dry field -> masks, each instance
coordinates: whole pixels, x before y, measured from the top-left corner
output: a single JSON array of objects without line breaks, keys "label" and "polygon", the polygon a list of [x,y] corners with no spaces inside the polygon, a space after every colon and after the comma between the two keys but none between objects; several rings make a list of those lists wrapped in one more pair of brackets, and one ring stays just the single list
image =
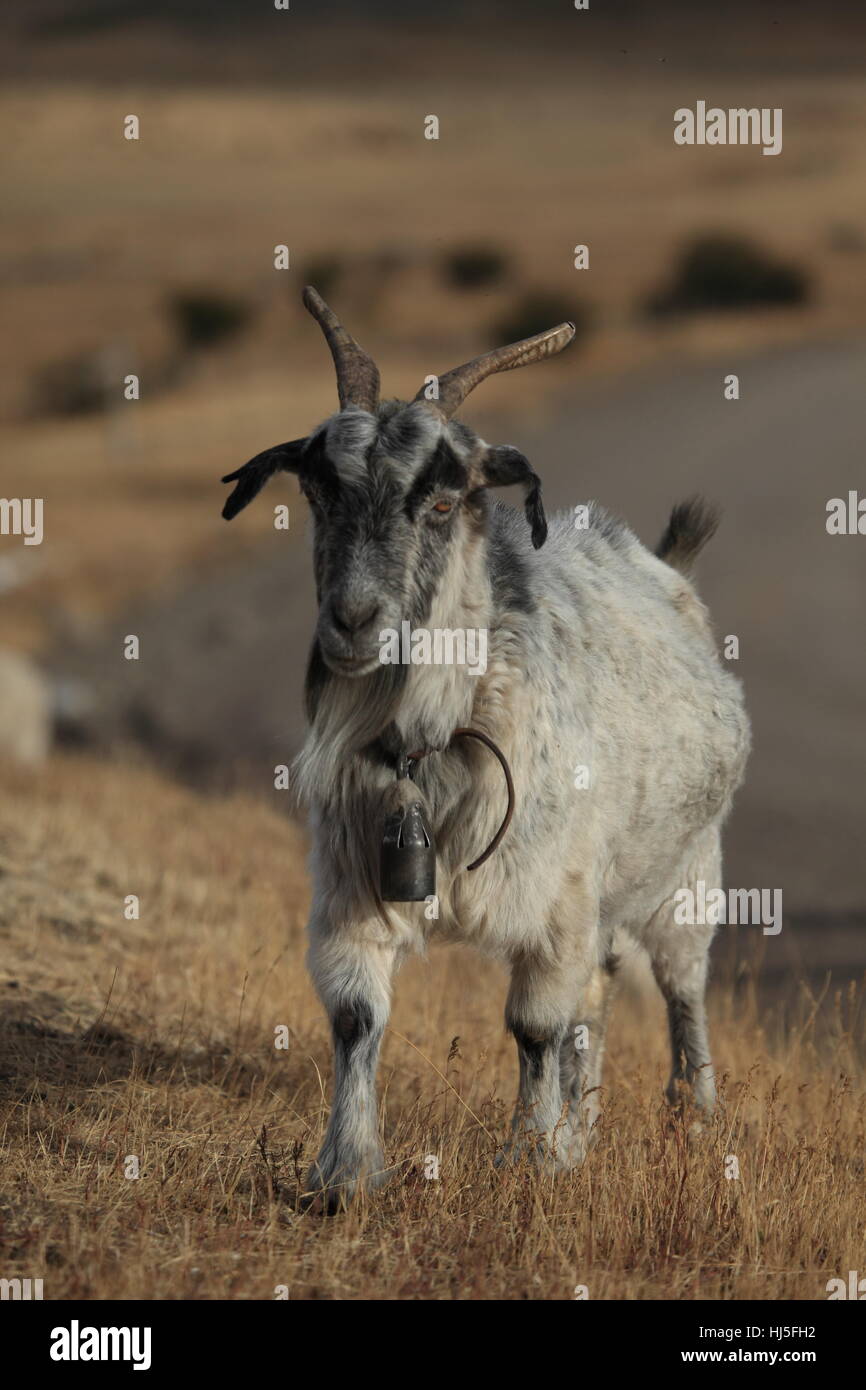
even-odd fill
[{"label": "dry field", "polygon": [[[380,363],[386,393],[399,394],[492,343],[494,325],[529,293],[553,297],[559,318],[587,309],[588,336],[560,361],[489,382],[472,421],[498,440],[553,431],[547,455],[571,459],[555,435],[583,390],[604,392],[630,373],[661,381],[646,482],[667,500],[666,422],[691,408],[675,394],[686,364],[745,363],[765,349],[857,343],[866,322],[866,93],[858,67],[862,25],[816,24],[813,11],[756,29],[722,9],[715,34],[658,8],[547,40],[527,10],[515,34],[495,11],[473,35],[434,19],[422,42],[403,17],[383,34],[370,22],[263,31],[142,16],[89,31],[55,23],[56,0],[30,0],[32,16],[0,58],[6,216],[0,229],[0,494],[45,499],[45,545],[31,549],[4,539],[0,560],[0,647],[27,650],[49,665],[151,603],[175,623],[195,582],[232,578],[267,562],[274,536],[267,506],[223,526],[219,477],[262,447],[306,432],[337,403],[327,351],[299,300],[310,267],[339,264],[331,301]],[[380,1097],[392,1185],[333,1221],[298,1209],[299,1182],[324,1130],[331,1084],[328,1030],[304,969],[305,841],[296,824],[262,801],[195,793],[140,764],[58,754],[35,776],[0,766],[0,1276],[43,1278],[46,1298],[269,1299],[284,1285],[292,1299],[570,1299],[581,1284],[592,1299],[825,1298],[827,1280],[863,1267],[864,1007],[859,991],[814,998],[792,967],[775,1013],[750,972],[751,942],[720,941],[711,1010],[723,1105],[703,1136],[665,1108],[666,1032],[659,1001],[627,993],[614,1018],[599,1141],[583,1171],[554,1183],[527,1168],[494,1169],[516,1085],[516,1059],[502,1022],[506,980],[497,967],[449,948],[403,970],[382,1058]],[[824,665],[772,641],[805,584],[825,580],[846,643],[857,575],[765,546],[759,527],[778,493],[812,486],[812,464],[774,445],[779,399],[810,400],[809,366],[761,386],[767,413],[748,414],[716,472],[757,520],[732,560],[757,616],[750,650],[766,696],[757,756],[797,772],[812,720],[789,695]],[[669,275],[683,241],[703,232],[740,234],[810,276],[811,296],[798,307],[649,322],[640,305]],[[829,929],[828,904],[860,909],[845,789],[825,817],[821,795],[835,777],[833,758],[806,779],[813,883],[799,904]],[[671,113],[702,96],[727,105],[784,106],[784,153],[674,147]],[[171,297],[190,290],[238,298],[252,310],[248,329],[214,348],[185,350],[170,316]],[[759,764],[747,832],[774,863],[803,858],[786,812],[800,783],[771,781]],[[49,408],[44,372],[72,380],[83,362],[112,383],[138,372],[142,400],[66,417]],[[629,441],[606,475],[607,447],[576,421],[574,456],[605,500],[642,452]],[[443,272],[443,257],[466,244],[502,252],[508,269],[494,285],[458,290]],[[814,705],[826,728],[846,729],[859,667],[831,662]],[[804,515],[773,511],[773,526],[801,545]],[[713,453],[688,434],[672,465]],[[122,140],[125,114],[141,116],[141,141]],[[573,270],[575,244],[591,246],[590,271]],[[440,115],[440,141],[421,138],[428,112]],[[273,248],[290,246],[291,270],[273,270]],[[853,411],[842,387],[837,447]],[[805,601],[806,631],[829,623]],[[128,894],[140,898],[139,920],[123,915]]]},{"label": "dry field", "polygon": [[[381,1109],[394,1184],[347,1215],[331,1219],[297,1211],[298,1179],[324,1128],[330,1082],[327,1031],[302,966],[306,894],[302,836],[290,821],[251,801],[206,799],[139,769],[58,756],[36,778],[7,768],[0,773],[0,1266],[4,1276],[43,1277],[46,1298],[271,1299],[282,1284],[292,1299],[571,1299],[582,1284],[592,1299],[825,1298],[827,1280],[862,1265],[864,1124],[863,1011],[854,990],[822,1011],[804,994],[801,1022],[782,1035],[747,986],[734,992],[720,977],[711,999],[723,1101],[716,1123],[698,1138],[661,1103],[666,1054],[660,1009],[637,998],[623,997],[614,1020],[599,1142],[582,1172],[553,1182],[524,1167],[497,1171],[492,1160],[504,1133],[517,1069],[502,1024],[503,982],[497,968],[442,949],[401,976],[381,1071]],[[124,919],[124,898],[139,895],[140,920]],[[289,1027],[290,1049],[275,1050],[274,1029]],[[424,1176],[427,1155],[439,1157],[439,1181]],[[739,1160],[739,1180],[724,1176],[729,1154]],[[139,1160],[140,1177],[124,1176],[131,1155]]]},{"label": "dry field", "polygon": [[[335,258],[342,270],[330,296],[353,330],[380,360],[386,393],[413,393],[423,379],[490,345],[494,326],[527,291],[552,297],[560,318],[587,308],[590,326],[585,342],[542,371],[489,381],[482,404],[505,429],[511,412],[522,429],[545,411],[545,394],[650,365],[670,369],[708,357],[734,360],[770,345],[845,340],[866,323],[864,87],[858,76],[800,58],[784,70],[776,36],[745,73],[716,46],[681,55],[650,42],[584,51],[551,45],[527,66],[523,50],[495,25],[474,47],[435,38],[408,50],[416,66],[393,63],[372,90],[350,34],[329,34],[326,68],[319,48],[287,47],[288,76],[225,84],[218,54],[197,82],[127,75],[150,42],[143,34],[104,59],[102,76],[84,80],[75,47],[60,48],[54,65],[67,79],[34,74],[8,83],[0,104],[7,211],[0,233],[0,307],[8,330],[0,347],[0,494],[45,497],[46,545],[21,557],[0,616],[0,644],[40,652],[60,638],[203,571],[268,527],[263,514],[243,516],[227,543],[218,520],[219,476],[261,447],[305,432],[334,408],[327,351],[299,304],[307,271]],[[802,307],[707,316],[659,328],[641,315],[641,302],[666,279],[683,241],[704,232],[732,231],[805,270],[813,292]],[[784,152],[770,159],[751,147],[709,151],[674,146],[671,112],[703,91],[749,106],[759,90],[762,104],[785,106]],[[239,297],[254,310],[249,330],[211,351],[179,353],[168,305],[171,296],[191,289]],[[45,369],[72,375],[84,359],[115,380],[137,371],[143,398],[103,414],[59,417],[46,413],[38,384]],[[469,291],[453,288],[442,271],[442,256],[467,243],[501,251],[509,264],[502,282]],[[140,142],[122,139],[122,120],[131,111],[142,119]],[[427,111],[441,116],[440,141],[421,138]],[[291,270],[273,270],[273,247],[290,246]],[[590,270],[573,270],[573,247],[590,245]],[[177,44],[165,42],[162,70],[171,75]],[[90,67],[109,41],[90,39]],[[168,362],[176,376],[167,390],[160,385]]]}]

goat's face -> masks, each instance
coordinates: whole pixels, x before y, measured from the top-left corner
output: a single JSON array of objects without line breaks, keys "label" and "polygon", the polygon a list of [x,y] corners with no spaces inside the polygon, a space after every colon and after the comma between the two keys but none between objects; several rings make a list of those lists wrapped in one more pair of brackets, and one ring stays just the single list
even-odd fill
[{"label": "goat's face", "polygon": [[319,607],[317,634],[323,658],[332,670],[343,675],[363,675],[378,666],[382,630],[399,630],[406,619],[414,627],[424,626],[447,574],[464,571],[457,552],[483,529],[484,506],[473,461],[479,443],[469,431],[443,422],[421,406],[387,403],[374,415],[353,408],[338,413],[311,436],[298,478],[314,517],[314,564]]},{"label": "goat's face", "polygon": [[[319,608],[317,635],[322,658],[331,670],[342,676],[361,676],[378,668],[383,629],[399,631],[404,620],[415,629],[426,625],[437,596],[444,596],[445,613],[453,616],[472,571],[469,553],[483,538],[487,513],[486,488],[520,482],[526,493],[526,513],[536,547],[547,535],[538,479],[523,456],[510,447],[490,448],[460,422],[447,422],[421,402],[385,402],[373,413],[352,406],[337,413],[305,439],[268,451],[237,472],[238,488],[227,505],[228,516],[247,504],[271,474],[280,469],[295,471],[314,518],[314,565]],[[450,584],[455,592],[451,603],[445,590]]]},{"label": "goat's face", "polygon": [[[412,403],[379,402],[379,370],[312,287],[304,289],[304,305],[321,326],[335,363],[341,411],[306,438],[268,449],[222,480],[237,483],[222,512],[226,520],[238,514],[278,470],[296,473],[315,517],[315,568],[319,608],[317,636],[321,658],[335,674],[364,675],[379,666],[382,629],[399,631],[402,621],[422,628],[441,596],[443,626],[457,626],[461,603],[476,571],[469,562],[469,550],[480,543],[485,527],[487,487],[522,484],[533,545],[538,549],[547,536],[539,479],[521,453],[509,446],[490,448],[452,417],[470,391],[492,373],[529,365],[559,352],[572,341],[575,329],[569,322],[471,360],[438,378],[428,377]],[[435,395],[426,394],[435,380]]]}]

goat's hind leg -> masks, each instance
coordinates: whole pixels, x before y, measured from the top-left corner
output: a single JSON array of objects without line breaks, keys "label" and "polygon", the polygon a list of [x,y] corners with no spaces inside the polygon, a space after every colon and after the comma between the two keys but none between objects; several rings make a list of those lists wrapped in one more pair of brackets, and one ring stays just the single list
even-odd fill
[{"label": "goat's hind leg", "polygon": [[[517,1042],[520,1067],[520,1090],[514,1121],[515,1138],[511,1151],[520,1151],[520,1131],[539,1136],[534,1154],[555,1172],[570,1169],[582,1164],[599,1107],[598,1088],[603,1047],[603,981],[607,978],[599,968],[598,901],[581,876],[574,876],[548,921],[545,949],[519,958],[514,962],[505,1019]],[[575,1026],[587,1022],[589,1049],[575,1049]]]},{"label": "goat's hind leg", "polygon": [[563,1096],[568,1102],[568,1118],[571,1161],[574,1165],[581,1164],[597,1135],[596,1125],[600,1112],[600,1094],[607,1027],[618,985],[618,957],[610,952],[602,966],[596,966],[578,1004],[573,1024],[561,1048],[560,1067]]},{"label": "goat's hind leg", "polygon": [[512,1160],[527,1152],[537,1164],[555,1171],[570,1166],[567,1159],[567,1108],[560,1082],[560,1053],[569,1028],[570,1010],[562,989],[561,972],[549,962],[525,957],[514,964],[506,1009],[506,1023],[517,1044],[520,1077],[518,1099],[512,1123],[512,1139],[505,1151],[505,1156]]},{"label": "goat's hind leg", "polygon": [[[696,1105],[707,1114],[714,1109],[716,1094],[708,1034],[705,999],[710,947],[715,928],[711,923],[678,923],[675,919],[676,901],[673,895],[655,913],[643,938],[650,955],[654,976],[666,1001],[672,1057],[672,1068],[666,1092],[670,1104],[682,1103],[682,1082],[690,1088]],[[697,899],[697,883],[702,880],[707,892],[721,886],[721,859],[718,831],[714,829],[704,837],[681,887],[690,889]]]}]

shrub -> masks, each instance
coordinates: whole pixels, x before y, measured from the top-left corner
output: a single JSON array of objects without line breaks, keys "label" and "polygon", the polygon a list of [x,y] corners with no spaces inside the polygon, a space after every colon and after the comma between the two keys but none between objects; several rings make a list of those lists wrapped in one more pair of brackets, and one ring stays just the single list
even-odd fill
[{"label": "shrub", "polygon": [[[302,276],[302,284],[313,286],[328,302],[344,274],[344,264],[337,256],[326,255],[312,261],[304,268]],[[297,288],[293,285],[292,294],[297,296]]]},{"label": "shrub", "polygon": [[696,238],[679,253],[670,282],[648,299],[646,309],[653,317],[774,305],[790,305],[802,302],[807,296],[808,278],[799,268],[777,260],[746,239],[737,236],[713,234]]},{"label": "shrub", "polygon": [[32,387],[32,409],[38,416],[74,416],[102,411],[106,408],[111,384],[104,365],[97,354],[85,353],[43,365],[37,370]]},{"label": "shrub", "polygon": [[575,342],[585,337],[590,325],[590,314],[585,305],[577,304],[572,300],[544,292],[530,291],[518,298],[493,327],[491,332],[492,346],[500,346],[532,336],[565,321],[574,322],[576,330]]},{"label": "shrub", "polygon": [[233,336],[246,326],[251,316],[250,307],[243,302],[214,291],[202,291],[176,292],[169,300],[169,309],[183,346],[187,348],[201,348],[213,346]]},{"label": "shrub", "polygon": [[503,252],[494,247],[480,244],[454,248],[443,257],[443,270],[446,281],[455,289],[468,291],[485,287],[501,282],[505,278],[508,268],[508,260]]}]

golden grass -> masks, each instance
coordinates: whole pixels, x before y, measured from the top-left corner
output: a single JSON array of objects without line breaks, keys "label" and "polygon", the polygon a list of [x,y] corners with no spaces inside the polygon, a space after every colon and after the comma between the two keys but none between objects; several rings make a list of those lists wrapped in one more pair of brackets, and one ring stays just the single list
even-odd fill
[{"label": "golden grass", "polygon": [[[205,799],[140,768],[58,756],[37,778],[7,768],[0,773],[0,1117],[0,1275],[44,1278],[45,1298],[272,1298],[279,1284],[295,1299],[568,1299],[584,1284],[593,1299],[824,1298],[827,1279],[862,1265],[864,1120],[866,1112],[857,998],[841,998],[823,1025],[814,1009],[782,1038],[755,1008],[716,986],[712,1011],[723,1102],[717,1120],[697,1139],[661,1103],[666,1057],[660,1009],[626,996],[614,1016],[599,1142],[582,1172],[554,1181],[524,1167],[496,1171],[491,1161],[505,1130],[517,1069],[502,1027],[503,977],[494,966],[449,949],[410,965],[401,976],[381,1070],[381,1107],[393,1185],[330,1221],[294,1208],[298,1180],[322,1133],[331,1084],[327,1029],[302,965],[306,898],[302,832],[271,810],[240,798]],[[122,904],[128,893],[140,895],[141,919],[126,921]],[[439,1157],[439,1181],[424,1178],[425,1156]],[[274,1029],[290,1028],[289,1051],[274,1049]],[[123,1176],[128,1155],[138,1156],[141,1177]],[[739,1181],[724,1176],[729,1154],[739,1161]]]}]

